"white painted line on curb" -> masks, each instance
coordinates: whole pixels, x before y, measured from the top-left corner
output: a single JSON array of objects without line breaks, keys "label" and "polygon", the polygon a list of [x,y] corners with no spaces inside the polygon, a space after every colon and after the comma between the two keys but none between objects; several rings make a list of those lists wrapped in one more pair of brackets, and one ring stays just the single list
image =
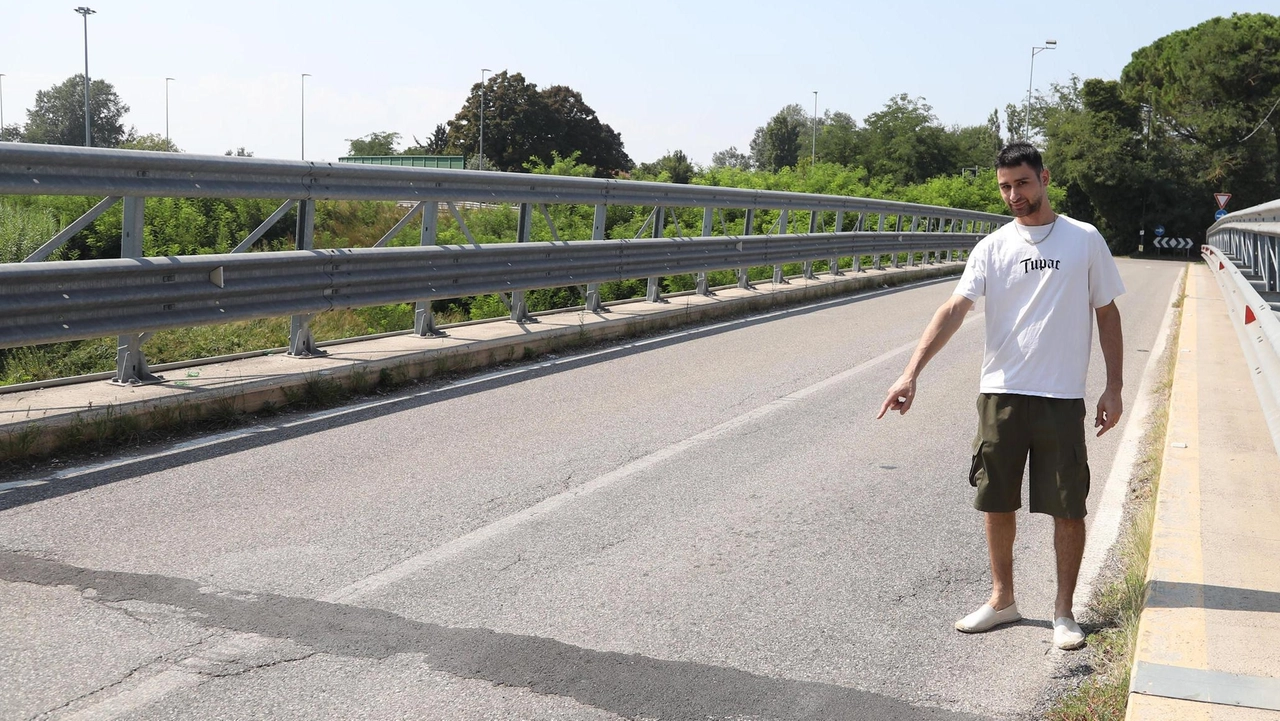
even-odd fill
[{"label": "white painted line on curb", "polygon": [[1120,441],[1088,534],[1076,591],[1076,598],[1087,604],[1093,593],[1093,587],[1107,554],[1118,538],[1129,483],[1139,461],[1140,443],[1149,425],[1153,406],[1152,394],[1159,374],[1160,360],[1166,352],[1172,336],[1172,322],[1174,308],[1186,269],[1174,284],[1167,307],[1137,390],[1132,410]]}]

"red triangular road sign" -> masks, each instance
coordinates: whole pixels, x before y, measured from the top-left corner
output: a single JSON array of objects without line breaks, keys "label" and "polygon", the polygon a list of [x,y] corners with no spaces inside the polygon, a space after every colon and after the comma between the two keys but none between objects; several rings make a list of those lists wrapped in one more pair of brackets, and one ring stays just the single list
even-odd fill
[{"label": "red triangular road sign", "polygon": [[1215,193],[1214,197],[1219,209],[1224,209],[1232,196],[1230,193]]}]

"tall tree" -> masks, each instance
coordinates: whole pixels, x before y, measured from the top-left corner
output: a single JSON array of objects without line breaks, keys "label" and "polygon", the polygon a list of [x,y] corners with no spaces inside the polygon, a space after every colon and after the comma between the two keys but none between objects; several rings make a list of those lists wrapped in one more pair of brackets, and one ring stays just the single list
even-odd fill
[{"label": "tall tree", "polygon": [[[1174,32],[1135,52],[1120,76],[1128,96],[1135,102],[1151,106],[1154,134],[1165,129],[1202,157],[1204,180],[1223,190],[1231,190],[1245,206],[1275,198],[1280,192],[1280,16],[1258,13],[1214,18],[1189,29]],[[1199,204],[1206,205],[1210,198],[1204,197]]]},{"label": "tall tree", "polygon": [[356,139],[347,139],[349,143],[349,156],[388,156],[398,154],[396,148],[401,136],[398,132],[379,132],[375,131]]},{"label": "tall tree", "polygon": [[684,152],[680,150],[676,150],[665,155],[652,163],[643,163],[637,169],[637,174],[645,179],[652,179],[682,184],[688,184],[697,171]]},{"label": "tall tree", "polygon": [[752,166],[751,160],[749,156],[739,151],[734,145],[724,150],[713,152],[711,160],[711,166],[717,168],[723,167],[732,168],[743,170],[750,170]]},{"label": "tall tree", "polygon": [[931,107],[923,98],[912,98],[904,93],[891,98],[883,109],[867,116],[864,121],[866,144],[865,164],[873,176],[886,176],[900,185],[922,182],[940,174],[959,174],[961,167],[956,161],[956,144],[954,138],[938,124]]},{"label": "tall tree", "polygon": [[446,128],[444,124],[438,124],[425,144],[421,143],[415,135],[414,140],[415,145],[408,148],[403,152],[407,155],[441,155],[458,154],[450,151]]},{"label": "tall tree", "polygon": [[784,107],[763,126],[758,128],[751,143],[751,155],[753,164],[756,168],[772,172],[795,165],[799,158],[801,147],[801,135],[811,120],[800,104],[791,104]]},{"label": "tall tree", "polygon": [[580,162],[611,172],[631,169],[635,165],[624,150],[624,145],[620,135],[607,124],[601,123],[594,110],[585,103],[580,93],[566,86],[557,85],[546,88],[541,94],[548,104],[556,127],[552,148],[564,157],[576,152],[580,152]]},{"label": "tall tree", "polygon": [[[37,93],[33,107],[27,110],[27,122],[22,133],[22,142],[79,146],[84,146],[84,74],[71,77],[59,84]],[[123,103],[112,85],[98,78],[90,84],[90,112],[92,145],[96,147],[116,147],[126,139],[126,130],[120,121],[129,110],[129,106]]]},{"label": "tall tree", "polygon": [[170,139],[158,133],[151,133],[139,136],[131,135],[118,146],[122,149],[128,149],[167,152],[183,152],[180,148]]},{"label": "tall tree", "polygon": [[822,125],[818,139],[817,152],[818,160],[845,165],[856,165],[862,152],[864,139],[855,119],[847,113],[837,111],[828,115]]},{"label": "tall tree", "polygon": [[[521,171],[533,157],[548,165],[554,163],[553,151],[565,158],[579,151],[582,163],[595,166],[599,175],[610,175],[634,166],[624,151],[620,134],[601,122],[579,93],[563,86],[553,86],[542,92],[521,74],[504,71],[489,77],[484,86],[484,151],[486,166],[509,171]],[[450,145],[472,155],[479,152],[480,128],[480,84],[476,83],[460,112],[448,123],[447,140]]]}]

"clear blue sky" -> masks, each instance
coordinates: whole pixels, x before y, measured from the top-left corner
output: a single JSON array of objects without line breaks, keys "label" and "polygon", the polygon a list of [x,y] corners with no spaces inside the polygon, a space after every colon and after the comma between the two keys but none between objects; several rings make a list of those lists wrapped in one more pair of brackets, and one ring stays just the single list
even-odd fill
[{"label": "clear blue sky", "polygon": [[[124,121],[142,133],[165,131],[165,76],[174,77],[169,102],[171,137],[187,152],[216,154],[243,145],[260,157],[298,158],[300,150],[300,74],[306,72],[307,158],[332,160],[346,153],[347,140],[377,130],[423,138],[457,112],[483,67],[521,72],[540,87],[561,83],[580,91],[602,120],[620,132],[631,157],[641,163],[678,148],[702,164],[716,151],[733,145],[745,151],[755,128],[788,102],[812,108],[816,89],[819,110],[844,110],[860,120],[898,92],[926,98],[943,124],[981,124],[993,109],[1025,99],[1032,46],[1055,38],[1059,49],[1036,56],[1035,84],[1038,89],[1071,76],[1117,78],[1133,51],[1170,32],[1231,12],[1276,12],[1276,0],[1122,0],[1040,3],[922,0],[915,2],[597,1],[483,2],[296,2],[89,0],[89,74],[112,82],[131,110]],[[71,3],[0,0],[0,65],[5,123],[23,122],[36,93],[83,69],[83,26]]]}]

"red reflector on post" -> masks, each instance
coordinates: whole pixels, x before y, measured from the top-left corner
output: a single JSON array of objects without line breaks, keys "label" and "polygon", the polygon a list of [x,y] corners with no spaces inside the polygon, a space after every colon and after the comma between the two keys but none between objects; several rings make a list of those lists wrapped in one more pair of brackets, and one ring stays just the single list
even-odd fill
[{"label": "red reflector on post", "polygon": [[1245,311],[1244,321],[1245,325],[1251,324],[1256,321],[1256,317],[1251,307],[1246,306]]},{"label": "red reflector on post", "polygon": [[1225,269],[1224,266],[1224,265],[1221,261],[1219,264],[1219,270],[1221,271]]}]

